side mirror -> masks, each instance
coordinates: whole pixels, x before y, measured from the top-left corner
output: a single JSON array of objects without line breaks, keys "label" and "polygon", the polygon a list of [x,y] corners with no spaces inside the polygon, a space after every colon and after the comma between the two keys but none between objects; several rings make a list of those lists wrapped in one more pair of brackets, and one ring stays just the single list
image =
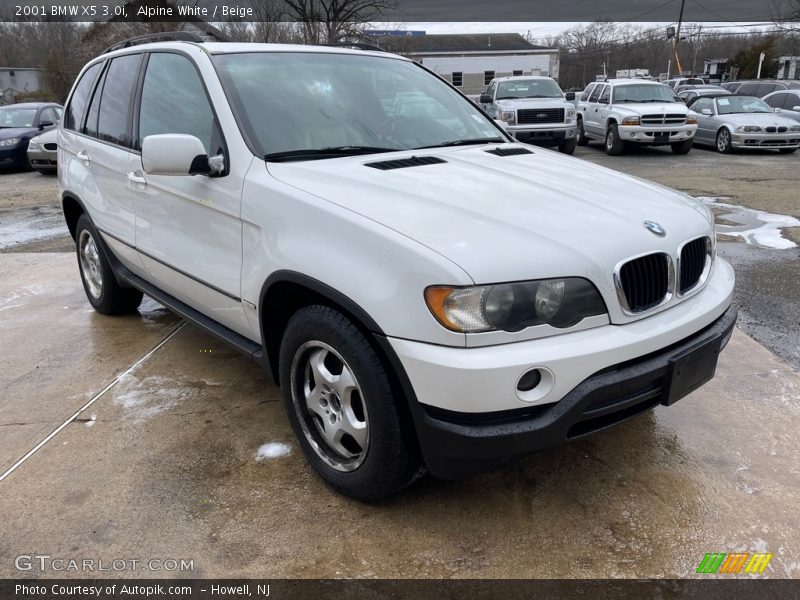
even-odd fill
[{"label": "side mirror", "polygon": [[793,106],[791,110],[793,111],[800,112],[800,106]]},{"label": "side mirror", "polygon": [[713,114],[711,109],[707,108],[705,108],[701,110],[701,114],[708,116],[710,116]]},{"label": "side mirror", "polygon": [[56,124],[50,121],[41,121],[39,125],[39,130],[43,130],[46,128],[51,127],[55,125]]},{"label": "side mirror", "polygon": [[576,97],[576,96],[575,92],[566,92],[565,97],[566,100],[569,101],[574,101]]},{"label": "side mirror", "polygon": [[208,157],[202,142],[195,136],[183,134],[162,134],[147,136],[142,143],[142,162],[145,173],[156,175],[170,175],[175,176],[201,174],[218,174],[224,172],[224,165],[219,157]]},{"label": "side mirror", "polygon": [[482,104],[491,104],[492,102],[492,97],[489,95],[485,94],[481,94],[479,101]]}]

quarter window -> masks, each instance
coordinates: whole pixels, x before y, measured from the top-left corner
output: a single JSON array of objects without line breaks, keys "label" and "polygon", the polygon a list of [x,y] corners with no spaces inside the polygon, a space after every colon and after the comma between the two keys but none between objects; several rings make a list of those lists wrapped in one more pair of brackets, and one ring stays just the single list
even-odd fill
[{"label": "quarter window", "polygon": [[148,135],[175,133],[192,135],[200,139],[209,155],[218,153],[221,149],[221,137],[216,126],[213,112],[201,80],[192,63],[186,58],[180,55],[171,53],[155,53],[150,56],[143,85],[139,123],[139,145]]},{"label": "quarter window", "polygon": [[609,103],[610,95],[610,91],[611,87],[607,85],[608,86],[604,86],[603,90],[599,98],[598,102],[602,103],[607,104]]},{"label": "quarter window", "polygon": [[600,85],[597,85],[592,92],[590,98],[589,97],[589,102],[597,102],[597,101],[602,90],[604,86]]},{"label": "quarter window", "polygon": [[581,101],[588,101],[591,94],[596,84],[590,84],[582,94],[580,98]]},{"label": "quarter window", "polygon": [[86,70],[82,77],[75,88],[65,114],[64,125],[65,129],[77,130],[80,126],[94,81],[102,66],[102,63],[97,63]]},{"label": "quarter window", "polygon": [[128,132],[129,116],[132,97],[142,55],[136,54],[123,56],[113,59],[110,65],[104,81],[98,116],[97,137],[101,140],[124,146],[130,146],[130,137]]},{"label": "quarter window", "polygon": [[463,84],[463,72],[453,72],[452,75],[452,82],[453,86],[457,87],[461,87]]},{"label": "quarter window", "polygon": [[484,76],[485,81],[485,85],[489,85],[489,84],[495,77],[495,71],[485,71]]},{"label": "quarter window", "polygon": [[523,75],[523,71],[521,70],[514,70],[513,72],[513,76],[521,76]]}]

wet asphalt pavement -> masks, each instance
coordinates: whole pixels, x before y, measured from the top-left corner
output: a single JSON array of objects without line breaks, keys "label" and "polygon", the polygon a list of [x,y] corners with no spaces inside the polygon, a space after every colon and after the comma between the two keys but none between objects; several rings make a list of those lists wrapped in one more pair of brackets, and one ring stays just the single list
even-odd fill
[{"label": "wet asphalt pavement", "polygon": [[[308,467],[294,441],[277,391],[255,365],[147,299],[137,315],[111,319],[93,312],[85,300],[70,242],[51,205],[56,181],[33,172],[0,176],[0,435],[0,476],[37,447],[0,485],[0,577],[18,577],[14,557],[37,552],[63,558],[140,559],[191,559],[193,568],[179,572],[125,570],[104,576],[449,578],[454,577],[691,577],[706,552],[770,552],[775,556],[762,577],[800,577],[800,380],[797,336],[800,306],[800,253],[797,246],[776,250],[733,237],[762,226],[747,212],[717,206],[721,237],[717,250],[736,266],[740,323],[711,383],[669,408],[660,407],[605,433],[531,455],[508,469],[453,483],[425,478],[385,505],[367,506],[342,498],[324,485]],[[701,149],[679,158],[661,150],[643,150],[624,157],[607,157],[596,147],[578,149],[577,156],[728,204],[799,218],[800,156],[718,155]],[[796,228],[757,234],[766,244],[800,238]],[[34,570],[23,576],[98,576],[94,574]]]}]

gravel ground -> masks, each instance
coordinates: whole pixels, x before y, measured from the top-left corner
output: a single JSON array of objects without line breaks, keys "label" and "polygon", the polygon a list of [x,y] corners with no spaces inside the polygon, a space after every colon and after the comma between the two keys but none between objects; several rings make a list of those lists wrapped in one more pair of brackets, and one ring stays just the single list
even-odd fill
[{"label": "gravel ground", "polygon": [[[743,230],[747,233],[767,221],[776,221],[778,225],[800,219],[800,200],[797,191],[800,179],[800,154],[782,155],[772,152],[745,152],[722,156],[711,150],[696,148],[687,156],[676,156],[664,148],[633,148],[621,157],[607,156],[598,143],[577,150],[576,157],[672,187],[725,205],[714,208],[718,223],[719,253],[734,265],[738,280],[736,302],[740,309],[740,326],[751,336],[800,369],[800,345],[797,334],[800,315],[800,246],[800,227],[794,226],[770,230],[766,236],[768,243],[789,246],[783,249],[764,247],[755,239],[744,240],[738,236]],[[61,220],[57,197],[57,178],[36,172],[0,173],[0,252],[72,252],[73,244]]]}]

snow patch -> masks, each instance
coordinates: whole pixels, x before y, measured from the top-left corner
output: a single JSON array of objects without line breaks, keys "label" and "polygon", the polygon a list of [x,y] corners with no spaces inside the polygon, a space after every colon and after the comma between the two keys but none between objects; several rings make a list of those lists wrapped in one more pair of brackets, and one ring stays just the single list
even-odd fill
[{"label": "snow patch", "polygon": [[254,456],[257,463],[267,459],[272,459],[290,455],[291,453],[291,446],[287,444],[278,442],[269,442],[260,446]]},{"label": "snow patch", "polygon": [[57,206],[48,206],[44,207],[12,209],[0,211],[0,249],[5,249],[27,243],[49,239],[61,235],[67,235],[68,231],[61,208]]},{"label": "snow patch", "polygon": [[121,387],[124,391],[116,396],[115,403],[122,406],[126,414],[139,421],[148,419],[172,408],[195,394],[195,390],[189,385],[183,385],[179,380],[158,376],[150,376],[140,379],[130,372],[120,380]]},{"label": "snow patch", "polygon": [[89,419],[89,420],[86,421],[85,425],[88,429],[89,428],[95,425],[97,417],[97,413],[92,413]]},{"label": "snow patch", "polygon": [[696,198],[712,207],[716,207],[731,211],[721,216],[726,220],[733,222],[737,225],[717,224],[715,228],[717,233],[741,238],[745,243],[767,248],[782,249],[791,249],[798,245],[782,236],[781,228],[800,227],[800,220],[791,216],[776,214],[722,202],[730,197],[712,197],[700,196]]}]

